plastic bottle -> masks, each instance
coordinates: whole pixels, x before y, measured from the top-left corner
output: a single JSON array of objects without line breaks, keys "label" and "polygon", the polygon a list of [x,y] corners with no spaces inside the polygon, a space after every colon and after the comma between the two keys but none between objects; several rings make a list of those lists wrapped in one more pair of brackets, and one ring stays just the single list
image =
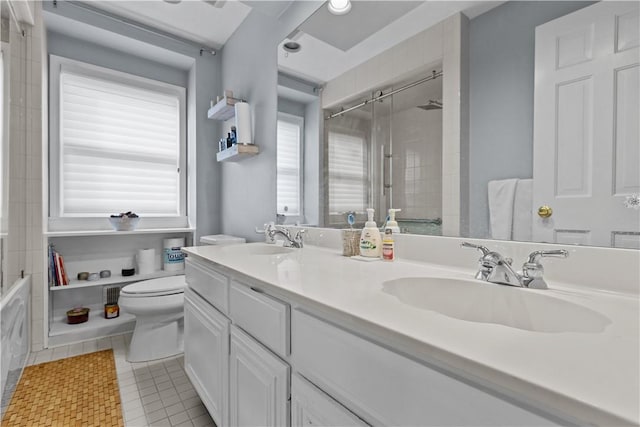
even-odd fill
[{"label": "plastic bottle", "polygon": [[400,209],[396,209],[390,208],[388,211],[389,219],[386,224],[385,229],[385,233],[387,229],[388,230],[392,230],[393,234],[400,234],[400,229],[396,220],[395,217],[396,212],[398,212],[402,210]]},{"label": "plastic bottle", "polygon": [[237,144],[237,131],[235,126],[231,126],[231,134],[232,144]]},{"label": "plastic bottle", "polygon": [[365,226],[361,234],[360,243],[360,255],[366,257],[381,257],[381,235],[373,218],[374,214],[374,208],[367,208],[368,220],[365,224]]},{"label": "plastic bottle", "polygon": [[393,232],[390,228],[386,228],[384,236],[382,246],[382,256],[383,260],[388,261],[393,261],[395,258],[395,252],[394,243]]}]

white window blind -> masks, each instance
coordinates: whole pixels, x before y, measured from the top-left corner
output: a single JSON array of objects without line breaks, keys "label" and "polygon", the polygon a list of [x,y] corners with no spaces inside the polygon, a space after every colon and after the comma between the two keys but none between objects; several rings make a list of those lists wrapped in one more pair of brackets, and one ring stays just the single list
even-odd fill
[{"label": "white window blind", "polygon": [[329,131],[328,136],[328,176],[329,214],[340,214],[351,211],[364,212],[367,201],[367,186],[366,149],[364,137],[352,134]]},{"label": "white window blind", "polygon": [[59,216],[105,216],[120,212],[132,211],[142,216],[174,216],[185,215],[181,211],[181,179],[180,175],[181,129],[180,99],[178,95],[153,90],[136,85],[63,70],[60,72],[59,159]]},{"label": "white window blind", "polygon": [[278,114],[277,129],[277,213],[293,216],[301,216],[301,176],[303,119],[299,117],[282,114]]}]

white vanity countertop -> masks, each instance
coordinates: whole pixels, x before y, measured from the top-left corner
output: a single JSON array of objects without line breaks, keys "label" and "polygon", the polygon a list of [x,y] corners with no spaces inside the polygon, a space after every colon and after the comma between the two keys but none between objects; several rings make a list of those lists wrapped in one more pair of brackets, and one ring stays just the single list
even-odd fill
[{"label": "white vanity countertop", "polygon": [[[533,292],[595,311],[606,318],[607,326],[580,332],[563,331],[561,320],[557,332],[537,332],[499,324],[474,322],[451,317],[404,302],[383,289],[385,281],[414,277],[443,277],[473,279],[474,270],[445,267],[433,264],[397,260],[393,262],[362,262],[343,257],[335,250],[309,246],[284,255],[262,255],[238,256],[243,246],[265,244],[254,244],[222,247],[210,246],[184,248],[185,253],[227,268],[264,283],[266,289],[334,317],[333,321],[351,329],[358,329],[391,347],[415,357],[451,370],[473,381],[484,383],[508,395],[514,392],[542,408],[554,408],[585,422],[608,425],[640,424],[639,303],[637,296],[582,289],[567,284],[550,282],[548,290],[540,290],[500,287],[509,293],[508,304],[513,305],[515,295],[519,316],[529,308],[514,292]],[[562,319],[561,307],[551,303],[544,314]],[[477,307],[476,301],[467,301],[470,307]],[[478,286],[501,286],[478,282]]]}]

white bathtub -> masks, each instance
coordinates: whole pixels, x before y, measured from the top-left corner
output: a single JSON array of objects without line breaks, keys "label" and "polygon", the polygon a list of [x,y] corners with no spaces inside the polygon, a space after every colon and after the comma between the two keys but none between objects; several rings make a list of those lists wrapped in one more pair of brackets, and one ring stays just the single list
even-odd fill
[{"label": "white bathtub", "polygon": [[27,276],[16,283],[0,301],[0,359],[1,381],[0,385],[1,401],[1,409],[2,415],[8,405],[26,362],[30,349],[30,335],[29,330],[31,277]]}]

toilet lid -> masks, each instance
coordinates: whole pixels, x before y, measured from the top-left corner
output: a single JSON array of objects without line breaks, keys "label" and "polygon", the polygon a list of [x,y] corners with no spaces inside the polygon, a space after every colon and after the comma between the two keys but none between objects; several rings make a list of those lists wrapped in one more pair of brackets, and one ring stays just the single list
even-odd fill
[{"label": "toilet lid", "polygon": [[180,275],[176,276],[173,276],[136,282],[126,286],[121,289],[121,294],[133,296],[157,296],[166,295],[185,292],[184,291],[185,286],[186,288],[185,275]]}]

